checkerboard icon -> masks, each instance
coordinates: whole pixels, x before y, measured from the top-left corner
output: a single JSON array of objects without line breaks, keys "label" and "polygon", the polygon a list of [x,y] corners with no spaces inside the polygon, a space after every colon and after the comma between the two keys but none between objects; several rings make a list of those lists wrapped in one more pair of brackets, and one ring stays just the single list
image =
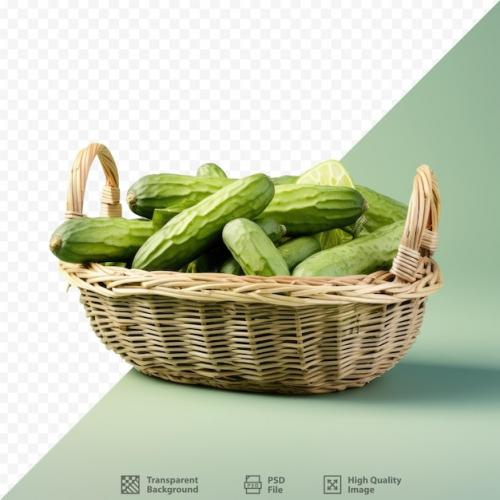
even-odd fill
[{"label": "checkerboard icon", "polygon": [[140,475],[121,475],[121,494],[140,494]]}]

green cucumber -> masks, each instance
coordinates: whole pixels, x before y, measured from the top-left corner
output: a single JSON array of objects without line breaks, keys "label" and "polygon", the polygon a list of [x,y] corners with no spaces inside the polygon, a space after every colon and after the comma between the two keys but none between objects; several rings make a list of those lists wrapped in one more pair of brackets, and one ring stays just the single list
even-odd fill
[{"label": "green cucumber", "polygon": [[298,178],[298,176],[288,175],[282,175],[284,176],[280,176],[271,178],[271,179],[275,185],[288,184],[294,184]]},{"label": "green cucumber", "polygon": [[185,209],[194,205],[182,199],[174,203],[173,203],[166,208],[158,208],[154,209],[153,213],[152,218],[153,227],[157,230],[164,226],[166,223]]},{"label": "green cucumber", "polygon": [[164,226],[166,223],[185,209],[190,207],[194,205],[189,199],[181,199],[171,204],[166,208],[155,208],[153,212],[152,219],[153,227],[157,230]]},{"label": "green cucumber", "polygon": [[166,208],[160,209],[158,208],[154,210],[152,217],[152,221],[153,227],[157,230],[161,229],[167,222],[178,214],[181,210],[176,209],[172,210],[171,208]]},{"label": "green cucumber", "polygon": [[197,177],[174,174],[156,174],[145,176],[141,178],[130,187],[127,194],[127,201],[132,212],[144,217],[151,218],[155,208],[166,208],[180,201],[186,209],[234,181],[218,177]]},{"label": "green cucumber", "polygon": [[274,186],[269,178],[263,174],[255,174],[240,180],[235,181],[204,199],[197,204],[184,210],[168,222],[147,240],[138,251],[131,267],[148,270],[175,270],[200,255],[217,240],[224,226],[232,219],[236,217],[246,217],[253,218],[260,214],[272,199],[274,192]]},{"label": "green cucumber", "polygon": [[198,168],[197,173],[197,177],[208,177],[227,178],[227,175],[221,167],[214,163],[205,163]]},{"label": "green cucumber", "polygon": [[259,225],[252,221],[245,218],[239,218],[231,221],[225,225],[222,234],[224,242],[235,259],[247,275],[271,276],[280,275],[289,275],[289,271],[284,259],[270,239]]},{"label": "green cucumber", "polygon": [[380,269],[389,269],[397,252],[403,232],[405,221],[398,221],[381,228],[368,235],[362,236],[347,243],[316,253],[305,260],[294,269],[293,275],[302,277],[309,276],[343,276],[367,274]]},{"label": "green cucumber", "polygon": [[293,234],[310,234],[353,224],[366,209],[366,202],[361,194],[353,188],[314,185],[284,184],[276,186],[274,198],[263,213],[261,217],[269,217],[286,226],[288,233]]},{"label": "green cucumber", "polygon": [[[188,203],[187,205],[184,200],[180,200],[166,208],[160,208],[154,209],[153,215],[152,217],[153,227],[157,230],[164,226],[167,222],[183,210],[193,205]],[[259,224],[263,227],[266,233],[275,241],[285,235],[286,231],[285,226],[269,218],[264,218]],[[209,166],[214,164],[205,164]],[[272,235],[276,234],[276,238]]]},{"label": "green cucumber", "polygon": [[270,239],[274,243],[278,241],[283,238],[286,234],[286,227],[273,219],[267,217],[258,218],[255,222],[259,225]]},{"label": "green cucumber", "polygon": [[82,217],[67,220],[56,229],[50,241],[50,250],[62,261],[74,263],[99,262],[124,262],[131,259],[144,242],[153,234],[154,230],[151,221],[145,220],[131,220],[123,218],[114,218],[100,217],[94,218]]},{"label": "green cucumber", "polygon": [[365,218],[364,229],[370,233],[384,226],[406,218],[408,206],[394,199],[366,187],[356,184],[356,188],[363,196],[367,200],[368,208],[364,215]]},{"label": "green cucumber", "polygon": [[236,260],[235,258],[231,256],[225,260],[219,269],[219,272],[227,274],[240,275],[244,274],[242,269],[240,265]]},{"label": "green cucumber", "polygon": [[302,236],[291,240],[278,247],[278,250],[283,257],[289,269],[292,270],[301,262],[310,256],[320,251],[321,250],[320,243],[316,237],[310,236]]},{"label": "green cucumber", "polygon": [[[183,210],[194,205],[219,189],[235,181],[236,180],[217,176],[200,175],[196,177],[173,174],[157,174],[143,177],[130,187],[127,196],[127,201],[131,210],[136,214],[152,219],[156,208],[160,212],[156,217],[155,227],[162,227],[165,223]],[[293,183],[295,176],[284,176],[272,179],[275,184]],[[210,179],[209,183],[205,183],[206,179]]]},{"label": "green cucumber", "polygon": [[337,228],[332,230],[322,232],[314,234],[313,237],[317,239],[320,244],[321,250],[325,250],[345,243],[349,241],[353,238],[353,235],[346,231],[347,230]]},{"label": "green cucumber", "polygon": [[[273,243],[277,243],[278,241],[282,240],[286,233],[286,227],[283,225],[278,223],[272,219],[263,218],[261,219],[256,219],[254,223],[258,224]],[[243,274],[241,267],[232,255],[224,260],[220,268],[220,272],[230,274],[234,274],[239,275]],[[224,255],[224,248],[227,252],[227,247],[225,247],[215,254],[220,255]]]},{"label": "green cucumber", "polygon": [[213,261],[210,257],[208,252],[201,255],[189,263],[186,268],[185,272],[192,273],[197,273],[216,272],[215,266],[213,265]]}]

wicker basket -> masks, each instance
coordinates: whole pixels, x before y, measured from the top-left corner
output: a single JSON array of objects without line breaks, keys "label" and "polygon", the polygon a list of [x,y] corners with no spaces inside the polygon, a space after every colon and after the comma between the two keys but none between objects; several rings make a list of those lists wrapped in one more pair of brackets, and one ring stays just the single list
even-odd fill
[{"label": "wicker basket", "polygon": [[[421,326],[426,298],[441,286],[440,270],[431,256],[436,247],[440,202],[436,180],[427,165],[417,169],[402,241],[391,271],[337,278],[257,277],[210,273],[195,274],[161,271],[151,272],[92,264],[84,265],[61,263],[61,269],[69,282],[80,289],[82,302],[95,332],[104,343],[143,373],[176,382],[207,385],[227,389],[283,393],[322,393],[362,386],[392,368],[411,346]],[[72,167],[67,203],[66,217],[81,217],[87,175],[95,156],[99,156],[107,182],[102,196],[102,215],[112,217],[121,215],[118,174],[115,163],[108,149],[104,145],[92,144],[79,153]]]}]

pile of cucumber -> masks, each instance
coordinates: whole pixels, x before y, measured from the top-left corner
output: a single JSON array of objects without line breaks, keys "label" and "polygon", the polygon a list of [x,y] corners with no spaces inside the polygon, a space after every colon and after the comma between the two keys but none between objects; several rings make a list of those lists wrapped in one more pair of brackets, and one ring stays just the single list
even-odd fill
[{"label": "pile of cucumber", "polygon": [[96,262],[152,271],[167,270],[186,272],[213,272],[265,276],[338,276],[369,273],[379,269],[389,268],[396,253],[402,233],[407,207],[399,202],[365,187],[353,184],[344,168],[336,161],[334,166],[342,171],[342,180],[324,174],[324,162],[298,177],[290,176],[272,178],[260,173],[240,179],[229,179],[218,165],[211,163],[202,165],[194,176],[163,173],[142,177],[130,187],[127,196],[128,207],[141,219],[85,217],[65,221],[52,235],[49,248],[62,261],[74,263]]}]

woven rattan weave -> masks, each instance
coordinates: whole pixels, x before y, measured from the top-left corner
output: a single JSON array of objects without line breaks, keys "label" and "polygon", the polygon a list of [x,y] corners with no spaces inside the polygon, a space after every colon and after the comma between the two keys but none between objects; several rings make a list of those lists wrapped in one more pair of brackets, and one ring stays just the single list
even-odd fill
[{"label": "woven rattan weave", "polygon": [[[106,346],[116,352],[143,373],[176,382],[207,385],[227,389],[284,393],[321,393],[362,386],[389,370],[409,349],[420,329],[427,297],[441,286],[441,274],[432,254],[436,248],[440,201],[436,180],[427,165],[417,169],[404,232],[391,272],[382,271],[367,275],[336,278],[257,277],[219,274],[195,274],[161,271],[152,272],[93,264],[84,265],[61,263],[61,270],[71,285],[77,286],[93,329]],[[92,144],[77,156],[72,168],[67,203],[66,217],[81,217],[87,175],[96,155],[100,158],[106,177],[106,184],[102,198],[102,216],[121,216],[118,174],[115,163],[108,149],[104,145]]]}]

